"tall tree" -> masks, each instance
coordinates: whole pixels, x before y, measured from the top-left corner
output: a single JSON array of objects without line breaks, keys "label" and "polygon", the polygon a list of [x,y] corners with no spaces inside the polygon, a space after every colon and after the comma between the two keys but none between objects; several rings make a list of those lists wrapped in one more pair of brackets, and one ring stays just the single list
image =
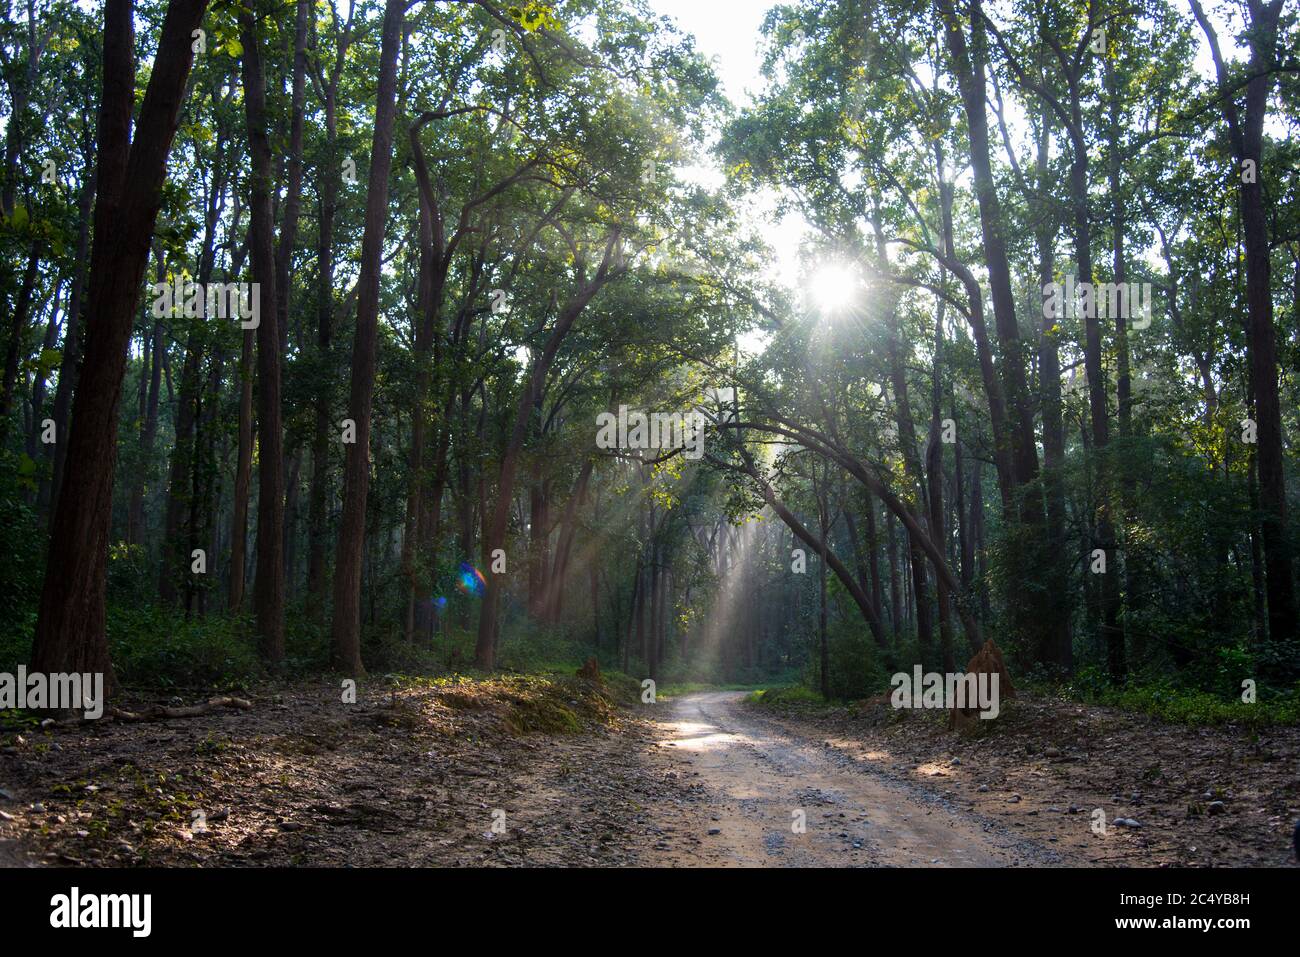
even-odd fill
[{"label": "tall tree", "polygon": [[133,6],[131,0],[106,0],[104,10],[103,85],[98,126],[98,189],[90,270],[85,361],[73,407],[65,477],[55,514],[32,651],[32,670],[47,672],[103,672],[109,688],[115,685],[105,631],[106,567],[120,395],[129,339],[165,179],[167,159],[180,118],[193,57],[192,36],[206,9],[206,0],[170,0],[133,138],[131,128],[135,78]]},{"label": "tall tree", "polygon": [[[257,18],[252,10],[240,16],[243,47],[243,79],[248,137],[252,162],[249,241],[251,265],[259,299],[257,338],[257,424],[259,456],[259,488],[257,526],[257,565],[254,586],[254,607],[261,655],[270,663],[278,664],[284,656],[284,591],[283,536],[284,494],[279,315],[272,204],[274,177],[266,107],[266,83]],[[256,8],[264,19],[270,13],[265,1]]]},{"label": "tall tree", "polygon": [[360,613],[362,561],[365,543],[366,507],[370,475],[370,417],[374,389],[381,258],[385,232],[396,107],[396,80],[406,3],[402,0],[387,0],[384,12],[373,137],[357,294],[357,318],[352,360],[352,374],[348,413],[355,429],[355,439],[345,451],[343,509],[336,555],[332,628],[333,658],[335,666],[352,675],[365,673],[360,655]]}]

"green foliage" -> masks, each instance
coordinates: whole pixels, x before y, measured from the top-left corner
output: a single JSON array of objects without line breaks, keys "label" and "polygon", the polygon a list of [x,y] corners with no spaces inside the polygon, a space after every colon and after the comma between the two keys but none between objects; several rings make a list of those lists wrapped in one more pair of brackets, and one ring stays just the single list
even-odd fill
[{"label": "green foliage", "polygon": [[[39,600],[43,565],[42,545],[44,533],[32,508],[24,502],[20,489],[28,487],[20,481],[20,471],[12,459],[0,455],[0,553],[5,557],[0,572],[0,636],[22,629],[29,623],[29,616]],[[30,641],[29,629],[25,638]]]},{"label": "green foliage", "polygon": [[795,712],[809,712],[823,710],[828,704],[819,693],[801,685],[764,689],[755,691],[746,697],[745,701],[762,707]]},{"label": "green foliage", "polygon": [[576,668],[590,653],[590,645],[580,642],[569,625],[553,626],[542,623],[519,620],[513,626],[503,625],[498,661],[502,669],[527,673],[552,670],[558,671]]},{"label": "green foliage", "polygon": [[1053,693],[1075,700],[1149,714],[1167,722],[1200,726],[1239,724],[1249,727],[1300,724],[1300,684],[1293,688],[1272,692],[1262,688],[1255,703],[1242,702],[1240,688],[1233,694],[1217,694],[1189,687],[1177,677],[1167,676],[1162,680],[1116,688],[1109,683],[1104,672],[1097,667],[1087,667],[1079,671],[1067,684],[1041,686],[1035,689],[1041,693]]},{"label": "green foliage", "polygon": [[118,678],[125,684],[140,687],[194,689],[233,689],[245,687],[264,675],[254,645],[240,620],[217,616],[186,619],[180,612],[149,605],[114,604],[109,606],[108,629],[110,652]]}]

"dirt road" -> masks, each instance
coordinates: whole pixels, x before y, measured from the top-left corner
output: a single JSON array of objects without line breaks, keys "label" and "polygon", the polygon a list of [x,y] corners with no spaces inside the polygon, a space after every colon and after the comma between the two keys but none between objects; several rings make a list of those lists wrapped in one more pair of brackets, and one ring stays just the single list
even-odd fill
[{"label": "dirt road", "polygon": [[[251,710],[216,711],[180,721],[85,723],[0,735],[0,864],[96,866],[717,866],[721,867],[860,866],[1294,866],[1290,835],[1296,817],[1298,729],[1211,729],[1165,725],[1147,717],[1049,700],[1020,700],[1000,718],[996,733],[961,739],[924,715],[898,720],[862,708],[810,714],[749,705],[737,691],[700,693],[619,709],[586,681],[525,676],[404,689],[370,686],[356,705],[344,705],[332,685],[302,685],[259,695]],[[568,719],[540,729],[537,722],[557,714]],[[1094,828],[1098,808],[1114,826]]]},{"label": "dirt road", "polygon": [[[983,866],[1048,865],[1060,863],[1057,853],[1013,836],[996,824],[953,806],[941,795],[887,775],[866,761],[793,732],[742,707],[743,692],[711,692],[687,695],[666,703],[667,711],[658,721],[662,731],[657,756],[688,778],[699,799],[685,822],[676,809],[659,821],[666,834],[644,863],[663,866]],[[707,826],[697,819],[707,815]]]}]

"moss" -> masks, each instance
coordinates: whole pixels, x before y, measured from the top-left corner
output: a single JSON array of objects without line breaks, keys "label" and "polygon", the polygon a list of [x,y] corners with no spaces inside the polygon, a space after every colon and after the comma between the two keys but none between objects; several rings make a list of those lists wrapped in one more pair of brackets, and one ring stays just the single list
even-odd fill
[{"label": "moss", "polygon": [[577,714],[571,709],[548,697],[521,697],[514,702],[505,720],[507,727],[517,734],[543,733],[548,734],[575,734],[581,732],[582,726]]}]

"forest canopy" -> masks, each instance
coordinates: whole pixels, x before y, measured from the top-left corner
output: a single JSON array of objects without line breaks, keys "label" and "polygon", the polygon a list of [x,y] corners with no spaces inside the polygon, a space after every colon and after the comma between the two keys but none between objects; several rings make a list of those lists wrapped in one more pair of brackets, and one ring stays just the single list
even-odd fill
[{"label": "forest canopy", "polygon": [[1159,685],[1224,697],[1295,694],[1300,673],[1295,586],[1300,257],[1296,7],[1283,1],[809,0],[772,6],[763,19],[761,82],[745,95],[721,85],[717,64],[651,0],[102,0],[6,0],[0,32],[0,292],[6,304],[0,451],[0,666],[107,674],[109,685],[228,686],[272,675],[532,671],[584,662],[660,682],[803,681],[826,698],[866,698],[915,665],[953,673],[991,639],[1016,675],[1085,692]]}]

